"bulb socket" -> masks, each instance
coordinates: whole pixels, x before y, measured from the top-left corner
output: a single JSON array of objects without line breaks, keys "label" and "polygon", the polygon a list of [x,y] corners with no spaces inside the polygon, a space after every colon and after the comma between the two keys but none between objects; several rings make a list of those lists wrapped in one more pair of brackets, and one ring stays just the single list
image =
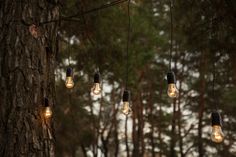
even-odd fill
[{"label": "bulb socket", "polygon": [[167,80],[168,84],[175,84],[176,82],[176,80],[175,75],[173,71],[171,71],[167,73]]},{"label": "bulb socket", "polygon": [[125,90],[123,93],[123,102],[125,102],[129,101],[130,94],[128,90]]},{"label": "bulb socket", "polygon": [[99,73],[95,73],[94,76],[94,83],[100,83],[100,74]]},{"label": "bulb socket", "polygon": [[44,107],[49,107],[49,102],[48,98],[44,98]]},{"label": "bulb socket", "polygon": [[222,126],[222,120],[220,114],[217,112],[212,112],[211,117],[212,115],[212,126],[216,125],[221,126]]},{"label": "bulb socket", "polygon": [[72,68],[68,67],[70,68],[67,68],[66,73],[66,77],[71,77],[73,75],[73,71]]}]

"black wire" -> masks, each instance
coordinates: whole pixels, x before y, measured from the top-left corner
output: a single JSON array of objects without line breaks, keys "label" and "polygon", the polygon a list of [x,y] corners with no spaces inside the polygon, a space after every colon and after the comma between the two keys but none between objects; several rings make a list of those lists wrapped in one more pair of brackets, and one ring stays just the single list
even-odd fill
[{"label": "black wire", "polygon": [[170,37],[171,39],[170,44],[169,59],[169,69],[171,72],[171,66],[172,58],[173,44],[173,22],[172,7],[173,7],[172,0],[170,0]]},{"label": "black wire", "polygon": [[80,12],[76,14],[66,17],[60,17],[59,19],[47,21],[41,22],[38,24],[41,25],[51,23],[56,22],[60,20],[61,21],[79,21],[75,19],[72,19],[72,18],[85,15],[96,11],[105,9],[111,7],[112,7],[121,3],[123,3],[129,0],[117,0],[115,1],[114,1],[110,3],[99,6],[101,7],[94,8],[90,10],[82,12],[82,13]]},{"label": "black wire", "polygon": [[128,83],[128,74],[129,66],[128,62],[129,58],[129,50],[130,36],[130,0],[128,0],[128,21],[127,36],[127,40],[126,55],[126,81],[125,88],[127,91]]},{"label": "black wire", "polygon": [[213,85],[212,86],[213,90],[212,88],[213,92],[213,98],[215,105],[215,110],[218,111],[218,102],[216,97],[214,96],[216,96],[215,93],[215,89],[216,75],[216,65],[215,65],[217,60],[216,59],[215,53],[214,55],[213,58],[214,56],[213,67],[213,84],[212,82]]},{"label": "black wire", "polygon": [[70,49],[70,38],[68,36],[67,50],[68,48],[68,58],[69,68],[71,64],[70,63],[71,52]]}]

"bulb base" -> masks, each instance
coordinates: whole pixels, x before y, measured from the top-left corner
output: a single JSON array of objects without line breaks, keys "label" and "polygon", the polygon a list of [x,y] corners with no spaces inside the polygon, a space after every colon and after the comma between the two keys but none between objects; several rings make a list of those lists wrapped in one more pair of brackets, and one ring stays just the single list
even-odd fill
[{"label": "bulb base", "polygon": [[99,73],[95,73],[94,76],[94,83],[100,83],[100,74]]},{"label": "bulb base", "polygon": [[211,117],[212,115],[212,126],[218,125],[216,126],[222,126],[222,120],[220,114],[217,112],[212,112]]},{"label": "bulb base", "polygon": [[70,68],[67,68],[66,73],[66,77],[71,77],[73,75],[73,71],[72,68],[68,67]]},{"label": "bulb base", "polygon": [[48,98],[44,98],[44,107],[49,107],[49,102]]},{"label": "bulb base", "polygon": [[130,94],[128,90],[125,90],[123,93],[123,102],[125,102],[129,101]]},{"label": "bulb base", "polygon": [[171,71],[167,73],[167,80],[168,84],[175,84],[176,82],[176,80],[175,75],[173,71]]}]

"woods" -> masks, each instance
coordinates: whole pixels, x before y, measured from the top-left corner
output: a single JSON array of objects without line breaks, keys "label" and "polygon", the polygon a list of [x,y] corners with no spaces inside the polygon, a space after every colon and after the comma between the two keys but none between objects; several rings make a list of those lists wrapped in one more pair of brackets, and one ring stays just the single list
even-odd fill
[{"label": "woods", "polygon": [[[67,157],[189,157],[197,156],[202,157],[236,157],[236,117],[235,113],[236,91],[236,2],[232,0],[201,1],[159,0],[131,0],[128,11],[128,0],[101,0],[97,1],[87,0],[68,0],[64,1],[52,0],[26,1],[24,0],[0,1],[0,119],[0,157],[12,156]],[[212,120],[211,113],[217,110],[222,118],[223,143],[215,143],[211,141],[212,127]],[[166,75],[171,69],[176,76],[176,86],[179,90],[178,97],[170,98],[167,93],[168,84]],[[130,107],[132,111],[127,116],[121,113],[125,90],[129,91]],[[48,101],[49,106],[52,111],[52,117],[45,117],[45,97]],[[101,93],[90,92],[95,82],[101,84]],[[75,84],[69,88],[65,84],[67,75]],[[171,26],[170,3],[172,1],[172,28]],[[129,40],[129,48],[127,56],[127,44]],[[172,54],[169,53],[172,45]],[[129,39],[126,34],[130,33]]]}]

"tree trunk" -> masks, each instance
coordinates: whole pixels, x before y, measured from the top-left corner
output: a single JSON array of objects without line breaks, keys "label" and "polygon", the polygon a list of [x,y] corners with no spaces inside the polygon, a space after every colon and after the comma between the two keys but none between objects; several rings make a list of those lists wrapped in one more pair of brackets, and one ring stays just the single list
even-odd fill
[{"label": "tree trunk", "polygon": [[129,153],[130,151],[129,150],[128,137],[128,127],[127,129],[128,125],[127,127],[128,123],[128,116],[126,116],[125,125],[125,141],[126,149],[126,153],[127,155],[125,156],[129,157],[130,156]]},{"label": "tree trunk", "polygon": [[199,115],[198,124],[198,149],[199,157],[203,157],[204,155],[203,145],[202,138],[202,126],[203,128],[202,122],[203,116],[205,105],[205,98],[204,98],[206,87],[205,73],[206,71],[206,56],[204,52],[202,52],[201,57],[201,64],[199,65],[203,65],[200,68],[200,87],[199,91],[200,93],[199,106],[198,117]]},{"label": "tree trunk", "polygon": [[175,157],[176,155],[175,149],[176,141],[176,132],[175,134],[176,126],[176,99],[174,99],[173,102],[173,113],[172,120],[171,131],[171,135],[170,150],[170,155],[171,157]]},{"label": "tree trunk", "polygon": [[0,10],[0,26],[1,30],[0,35],[0,114],[1,121],[0,126],[0,157],[29,156],[45,157],[54,156],[54,147],[53,143],[54,139],[53,120],[47,120],[43,117],[44,103],[44,97],[48,97],[51,108],[55,101],[54,75],[55,57],[57,50],[57,34],[58,24],[57,22],[40,25],[38,34],[31,35],[29,31],[29,25],[42,23],[44,21],[54,20],[59,18],[59,9],[57,0],[45,1],[47,0],[33,1],[18,1],[6,0],[1,1]]}]

